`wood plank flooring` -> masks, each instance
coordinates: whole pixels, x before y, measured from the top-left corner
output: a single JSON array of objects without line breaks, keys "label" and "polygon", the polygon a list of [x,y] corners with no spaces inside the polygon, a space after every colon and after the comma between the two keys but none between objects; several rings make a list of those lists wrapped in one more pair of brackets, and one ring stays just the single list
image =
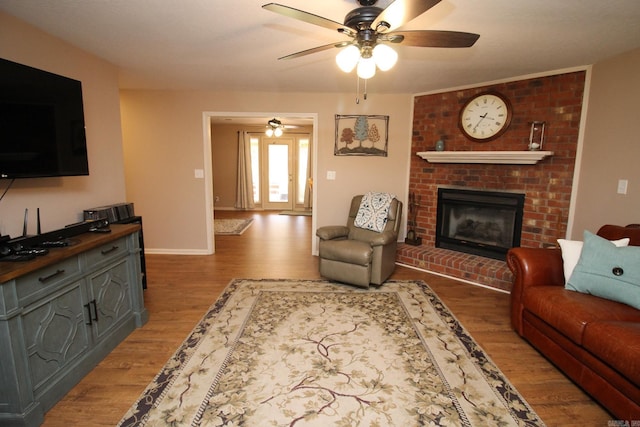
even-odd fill
[{"label": "wood plank flooring", "polygon": [[[211,256],[147,255],[148,289],[143,293],[150,320],[143,328],[136,330],[45,415],[45,427],[89,426],[112,426],[116,424],[185,338],[229,282],[234,278],[318,278],[318,258],[311,255],[311,217],[262,213],[216,211],[216,217],[254,217],[254,224],[240,236],[216,236],[216,254]],[[509,295],[404,267],[397,267],[392,279],[420,279],[429,284],[525,398],[548,426],[606,426],[613,417],[593,401],[511,330],[508,317]]]}]

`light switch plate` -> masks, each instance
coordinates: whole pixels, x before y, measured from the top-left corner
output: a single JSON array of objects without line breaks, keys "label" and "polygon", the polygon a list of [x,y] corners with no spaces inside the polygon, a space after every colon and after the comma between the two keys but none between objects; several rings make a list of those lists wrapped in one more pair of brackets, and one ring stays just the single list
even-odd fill
[{"label": "light switch plate", "polygon": [[628,180],[624,179],[620,179],[618,182],[618,186],[617,191],[618,194],[627,194]]},{"label": "light switch plate", "polygon": [[336,178],[336,172],[334,171],[327,171],[327,180],[335,180]]}]

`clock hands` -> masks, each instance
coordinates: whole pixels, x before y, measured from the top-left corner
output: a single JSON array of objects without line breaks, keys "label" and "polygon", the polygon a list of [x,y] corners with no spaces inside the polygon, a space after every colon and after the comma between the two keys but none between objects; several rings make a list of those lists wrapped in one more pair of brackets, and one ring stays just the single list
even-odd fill
[{"label": "clock hands", "polygon": [[473,128],[474,133],[475,132],[477,128],[483,120],[487,117],[488,113],[489,112],[485,112],[485,114],[480,116],[480,119]]}]

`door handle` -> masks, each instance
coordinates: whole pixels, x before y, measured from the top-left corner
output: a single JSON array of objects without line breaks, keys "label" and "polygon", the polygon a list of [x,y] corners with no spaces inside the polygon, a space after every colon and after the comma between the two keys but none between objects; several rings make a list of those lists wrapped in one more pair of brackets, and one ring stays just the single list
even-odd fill
[{"label": "door handle", "polygon": [[86,324],[84,325],[92,325],[92,315],[91,310],[90,303],[88,303],[83,306],[87,309],[88,317],[88,321],[84,323]]},{"label": "door handle", "polygon": [[96,321],[98,321],[98,316],[97,303],[96,299],[93,299],[91,302],[92,306],[93,304],[94,312],[94,316],[93,320]]}]

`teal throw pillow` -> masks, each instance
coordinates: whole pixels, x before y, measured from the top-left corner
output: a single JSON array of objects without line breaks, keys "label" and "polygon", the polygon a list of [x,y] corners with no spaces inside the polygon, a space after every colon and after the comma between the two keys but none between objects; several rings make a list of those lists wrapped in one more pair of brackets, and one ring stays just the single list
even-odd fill
[{"label": "teal throw pillow", "polygon": [[575,268],[565,287],[567,289],[590,294],[630,305],[640,310],[640,246],[617,247],[609,241],[585,230],[583,248],[578,263]]}]

